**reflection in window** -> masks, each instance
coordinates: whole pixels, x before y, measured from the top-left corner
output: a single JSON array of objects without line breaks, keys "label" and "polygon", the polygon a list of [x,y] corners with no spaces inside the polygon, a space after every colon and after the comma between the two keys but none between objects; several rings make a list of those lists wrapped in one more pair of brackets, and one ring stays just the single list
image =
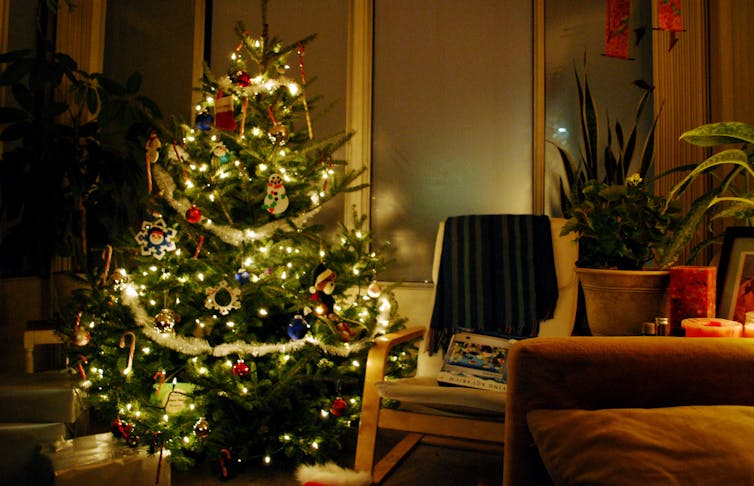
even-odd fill
[{"label": "reflection in window", "polygon": [[374,78],[371,217],[377,240],[390,240],[396,250],[397,265],[379,278],[388,280],[421,281],[430,280],[435,237],[438,223],[448,216],[473,213],[527,213],[532,208],[532,0],[505,2],[487,0],[428,2],[424,0],[406,0],[399,2],[374,2]]}]

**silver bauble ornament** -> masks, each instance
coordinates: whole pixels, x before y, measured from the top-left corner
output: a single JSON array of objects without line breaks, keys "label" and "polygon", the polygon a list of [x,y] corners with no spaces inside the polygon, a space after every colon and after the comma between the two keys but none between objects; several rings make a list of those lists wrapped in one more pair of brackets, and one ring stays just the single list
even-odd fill
[{"label": "silver bauble ornament", "polygon": [[86,345],[90,342],[90,334],[85,328],[81,327],[76,327],[75,331],[74,329],[72,340],[73,344],[79,347],[82,347]]},{"label": "silver bauble ornament", "polygon": [[376,281],[372,281],[369,285],[367,289],[367,295],[372,298],[376,298],[380,296],[382,292],[382,290],[380,286]]},{"label": "silver bauble ornament", "polygon": [[273,124],[273,127],[268,131],[268,136],[271,142],[282,146],[286,144],[288,140],[289,135],[289,131],[287,127],[281,123],[277,122]]},{"label": "silver bauble ornament", "polygon": [[167,308],[162,310],[154,317],[154,323],[157,330],[162,333],[169,333],[173,332],[177,319],[177,314],[173,311]]},{"label": "silver bauble ornament", "polygon": [[203,417],[198,420],[194,426],[194,431],[195,435],[201,439],[205,439],[210,433],[210,428],[209,424],[206,419]]}]

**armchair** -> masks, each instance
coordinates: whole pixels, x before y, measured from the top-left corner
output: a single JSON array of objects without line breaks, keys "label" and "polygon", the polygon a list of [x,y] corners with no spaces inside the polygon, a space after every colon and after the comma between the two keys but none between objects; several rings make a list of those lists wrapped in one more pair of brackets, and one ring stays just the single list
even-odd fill
[{"label": "armchair", "polygon": [[[435,443],[457,446],[462,445],[482,449],[501,451],[504,440],[505,393],[458,387],[439,387],[436,378],[442,364],[443,351],[430,355],[425,350],[419,352],[415,377],[385,381],[385,370],[390,351],[396,345],[425,337],[429,330],[428,326],[410,328],[378,338],[368,354],[355,462],[355,469],[372,473],[374,483],[379,484],[406,455],[422,440],[434,439]],[[550,224],[558,297],[552,318],[540,323],[538,336],[570,336],[574,325],[578,287],[578,280],[574,270],[578,249],[573,237],[561,237],[560,232],[565,220],[560,218],[550,218]],[[405,437],[375,464],[375,450],[379,429],[388,429],[406,432]],[[434,282],[438,280],[445,226],[442,222],[438,228],[433,269]],[[400,401],[401,405],[398,409],[383,408],[380,403],[384,397]]]}]

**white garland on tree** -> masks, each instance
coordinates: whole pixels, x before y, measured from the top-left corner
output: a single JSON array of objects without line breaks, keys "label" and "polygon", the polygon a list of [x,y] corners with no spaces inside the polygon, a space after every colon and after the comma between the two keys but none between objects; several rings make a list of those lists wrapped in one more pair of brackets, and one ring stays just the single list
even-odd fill
[{"label": "white garland on tree", "polygon": [[[272,235],[274,231],[285,226],[290,219],[297,227],[303,224],[320,212],[322,206],[318,205],[294,218],[281,219],[267,223],[255,229],[240,230],[229,226],[217,224],[208,221],[206,224],[207,230],[213,233],[225,242],[238,247],[244,243],[266,238]],[[172,178],[169,173],[159,166],[155,166],[152,171],[154,181],[163,192],[163,196],[170,206],[180,214],[184,214],[192,205],[186,198],[178,199],[172,197],[176,187]]]},{"label": "white garland on tree", "polygon": [[138,299],[128,287],[124,287],[122,294],[123,301],[132,311],[136,322],[141,328],[142,332],[146,337],[162,346],[188,355],[195,356],[205,354],[217,357],[222,357],[234,354],[250,355],[256,357],[277,353],[285,353],[297,351],[307,345],[312,345],[317,347],[327,354],[344,357],[360,351],[370,344],[379,331],[376,326],[371,336],[352,343],[351,342],[340,345],[327,344],[318,339],[309,336],[301,340],[275,344],[248,343],[244,341],[236,341],[232,343],[225,343],[214,346],[210,345],[208,341],[202,338],[178,335],[174,333],[163,333],[150,324],[153,320],[142,306]]}]

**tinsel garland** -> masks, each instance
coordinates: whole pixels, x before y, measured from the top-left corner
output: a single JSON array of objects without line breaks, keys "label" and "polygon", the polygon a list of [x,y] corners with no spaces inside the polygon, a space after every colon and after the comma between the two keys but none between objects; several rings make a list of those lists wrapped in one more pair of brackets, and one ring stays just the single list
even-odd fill
[{"label": "tinsel garland", "polygon": [[205,354],[217,357],[222,357],[234,354],[250,355],[255,357],[278,353],[294,352],[309,344],[318,347],[325,353],[331,355],[346,357],[365,348],[373,340],[374,335],[352,343],[346,343],[342,346],[330,345],[309,336],[303,340],[277,344],[270,344],[248,343],[244,341],[238,341],[231,343],[225,343],[212,347],[206,339],[163,333],[149,324],[152,320],[144,308],[140,305],[138,298],[129,293],[128,289],[124,288],[122,292],[122,300],[132,310],[136,322],[141,328],[142,332],[147,338],[175,351],[194,356]]},{"label": "tinsel garland", "polygon": [[[297,226],[303,225],[321,210],[321,204],[293,218],[281,219],[263,225],[256,229],[243,231],[229,226],[212,223],[206,225],[207,230],[213,233],[225,242],[235,246],[239,246],[244,243],[270,237],[278,229],[286,225],[289,220]],[[180,214],[184,213],[192,206],[188,200],[174,198],[173,194],[176,188],[173,180],[169,173],[159,166],[154,166],[152,175],[157,186],[162,190],[164,198],[172,208]]]}]

